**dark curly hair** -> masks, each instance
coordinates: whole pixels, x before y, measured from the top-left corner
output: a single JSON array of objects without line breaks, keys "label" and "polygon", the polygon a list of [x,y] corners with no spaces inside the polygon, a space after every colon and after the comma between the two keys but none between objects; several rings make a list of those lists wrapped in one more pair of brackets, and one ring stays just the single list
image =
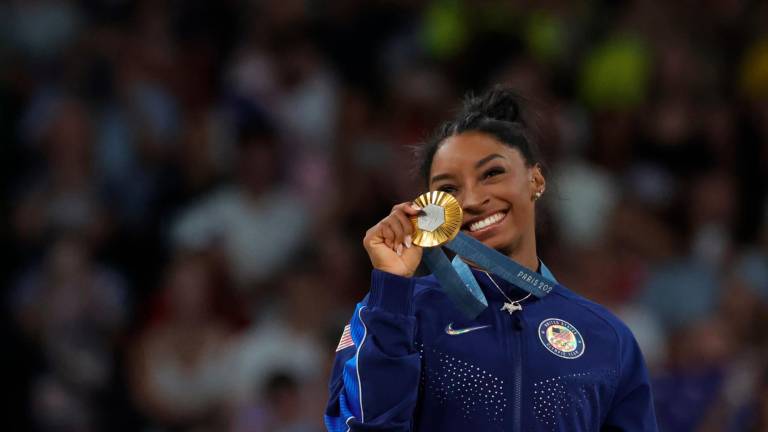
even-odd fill
[{"label": "dark curly hair", "polygon": [[485,133],[492,136],[503,144],[519,150],[527,166],[534,166],[538,164],[544,168],[542,159],[535,138],[536,134],[532,119],[532,113],[524,111],[526,100],[513,90],[507,87],[497,85],[479,97],[469,94],[465,98],[461,109],[454,119],[445,122],[436,129],[429,139],[416,149],[419,175],[428,185],[432,161],[436,153],[446,138],[463,133],[473,131]]}]

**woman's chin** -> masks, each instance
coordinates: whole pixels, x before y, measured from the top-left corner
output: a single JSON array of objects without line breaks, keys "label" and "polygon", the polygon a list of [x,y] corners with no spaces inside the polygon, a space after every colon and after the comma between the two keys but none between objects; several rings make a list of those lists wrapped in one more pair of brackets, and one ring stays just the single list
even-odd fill
[{"label": "woman's chin", "polygon": [[516,248],[520,241],[514,241],[514,237],[509,235],[498,235],[496,236],[492,236],[486,239],[481,240],[483,244],[490,248],[498,251],[508,257]]},{"label": "woman's chin", "polygon": [[497,236],[490,236],[483,239],[478,239],[486,246],[490,248],[506,254],[505,250],[508,250],[509,246],[507,242]]},{"label": "woman's chin", "polygon": [[464,232],[482,243],[489,248],[497,250],[505,255],[509,255],[516,247],[520,242],[520,237],[517,233],[517,230],[507,224],[502,224],[473,232],[465,231]]}]

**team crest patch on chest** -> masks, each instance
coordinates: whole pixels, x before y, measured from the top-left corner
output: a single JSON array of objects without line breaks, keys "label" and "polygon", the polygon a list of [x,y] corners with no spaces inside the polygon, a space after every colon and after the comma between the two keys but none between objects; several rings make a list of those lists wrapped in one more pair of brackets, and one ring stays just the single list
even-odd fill
[{"label": "team crest patch on chest", "polygon": [[553,354],[559,357],[567,359],[575,359],[579,357],[584,353],[585,345],[583,338],[579,331],[572,325],[568,322],[557,318],[548,318],[541,322],[538,329],[539,338],[544,347]]}]

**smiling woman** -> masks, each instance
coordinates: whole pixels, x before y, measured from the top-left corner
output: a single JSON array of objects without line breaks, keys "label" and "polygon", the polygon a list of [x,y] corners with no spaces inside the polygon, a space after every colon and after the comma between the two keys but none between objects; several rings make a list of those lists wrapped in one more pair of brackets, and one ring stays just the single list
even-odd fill
[{"label": "smiling woman", "polygon": [[535,237],[535,202],[545,191],[545,181],[539,149],[533,139],[528,122],[521,114],[521,99],[509,89],[497,88],[480,98],[467,97],[464,108],[457,118],[442,125],[421,150],[421,173],[430,190],[440,190],[453,194],[461,203],[466,215],[463,227],[473,236],[525,266],[535,270],[538,266]]},{"label": "smiling woman", "polygon": [[514,260],[535,270],[538,266],[535,241],[534,202],[544,189],[545,181],[538,164],[529,164],[518,148],[506,145],[492,135],[482,132],[470,131],[447,137],[433,156],[431,172],[436,174],[429,179],[429,189],[450,192],[460,202],[466,215],[462,228],[487,245],[500,251]]},{"label": "smiling woman", "polygon": [[[448,300],[435,276],[413,277],[422,257],[422,248],[413,244],[410,217],[419,214],[419,207],[408,201],[394,206],[391,213],[367,231],[363,243],[373,265],[370,294],[358,304],[336,352],[325,419],[329,431],[456,431],[479,430],[540,431],[657,431],[646,366],[630,329],[604,308],[583,298],[558,283],[547,296],[537,298],[472,264],[454,258],[453,264],[466,285],[479,285],[489,306],[474,319],[468,319]],[[456,118],[443,124],[421,150],[421,172],[429,190],[451,193],[463,208],[462,231],[545,278],[556,280],[536,254],[535,205],[547,186],[538,149],[523,115],[519,98],[508,88],[495,88],[481,97],[469,97]]]}]

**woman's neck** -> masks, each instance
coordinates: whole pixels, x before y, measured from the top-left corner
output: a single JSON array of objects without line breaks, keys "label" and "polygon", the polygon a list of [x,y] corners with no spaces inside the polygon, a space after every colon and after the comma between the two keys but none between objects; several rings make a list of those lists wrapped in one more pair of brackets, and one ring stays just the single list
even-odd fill
[{"label": "woman's neck", "polygon": [[519,264],[533,271],[538,271],[539,263],[537,252],[535,233],[532,234],[527,236],[525,235],[515,244],[511,245],[507,250],[501,250],[500,252]]},{"label": "woman's neck", "polygon": [[528,251],[508,254],[507,256],[514,261],[523,266],[535,272],[538,271],[539,265],[539,260],[534,246],[533,251]]}]

